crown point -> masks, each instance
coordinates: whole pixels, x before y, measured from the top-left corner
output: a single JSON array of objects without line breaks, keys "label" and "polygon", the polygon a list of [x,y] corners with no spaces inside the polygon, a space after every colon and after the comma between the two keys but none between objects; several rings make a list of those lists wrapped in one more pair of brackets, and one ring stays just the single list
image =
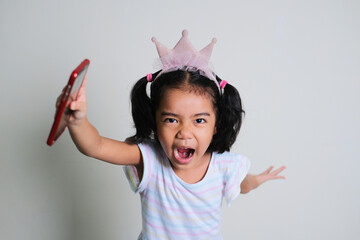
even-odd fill
[{"label": "crown point", "polygon": [[188,31],[187,30],[183,30],[182,35],[183,36],[185,37],[188,36]]},{"label": "crown point", "polygon": [[217,43],[217,39],[215,38],[213,38],[212,41],[213,44]]},{"label": "crown point", "polygon": [[157,43],[157,40],[154,36],[153,38],[152,36],[151,41],[155,43],[156,41]]}]

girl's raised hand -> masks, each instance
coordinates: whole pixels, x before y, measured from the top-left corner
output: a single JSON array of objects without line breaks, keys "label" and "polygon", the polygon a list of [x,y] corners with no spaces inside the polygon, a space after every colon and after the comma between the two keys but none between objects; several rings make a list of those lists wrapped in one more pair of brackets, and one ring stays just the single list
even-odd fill
[{"label": "girl's raised hand", "polygon": [[85,118],[87,112],[86,95],[86,85],[87,81],[86,74],[83,81],[83,82],[81,86],[77,95],[77,99],[73,98],[72,99],[69,106],[70,110],[70,114],[69,125],[77,124],[79,122],[84,118]]},{"label": "girl's raised hand", "polygon": [[[86,115],[87,108],[86,99],[86,84],[87,80],[85,75],[82,85],[79,89],[77,96],[77,100],[74,100],[76,96],[72,95],[70,95],[68,100],[69,104],[69,109],[65,110],[64,115],[66,118],[70,115],[68,123],[69,125],[73,125],[76,124],[82,120]],[[56,105],[56,109],[58,110],[64,94],[67,88],[67,85],[63,90],[59,97],[57,98]]]}]

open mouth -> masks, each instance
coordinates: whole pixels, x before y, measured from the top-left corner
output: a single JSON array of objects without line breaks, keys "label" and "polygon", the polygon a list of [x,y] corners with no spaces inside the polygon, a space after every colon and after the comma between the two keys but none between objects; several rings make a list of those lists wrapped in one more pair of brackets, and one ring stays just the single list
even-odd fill
[{"label": "open mouth", "polygon": [[190,162],[195,151],[194,149],[190,148],[177,148],[174,155],[178,162],[183,163],[183,164],[186,163]]}]

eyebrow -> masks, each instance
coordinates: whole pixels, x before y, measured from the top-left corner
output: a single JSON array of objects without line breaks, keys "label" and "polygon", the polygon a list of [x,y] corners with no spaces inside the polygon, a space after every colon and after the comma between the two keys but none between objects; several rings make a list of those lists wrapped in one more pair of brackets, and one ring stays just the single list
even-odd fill
[{"label": "eyebrow", "polygon": [[199,113],[194,115],[194,117],[205,116],[210,116],[210,113],[204,112],[203,113]]},{"label": "eyebrow", "polygon": [[[161,116],[168,116],[179,117],[179,115],[174,113],[168,112],[163,112],[162,111]],[[193,117],[208,116],[210,116],[210,113],[205,112],[201,112],[201,113],[194,114]]]}]

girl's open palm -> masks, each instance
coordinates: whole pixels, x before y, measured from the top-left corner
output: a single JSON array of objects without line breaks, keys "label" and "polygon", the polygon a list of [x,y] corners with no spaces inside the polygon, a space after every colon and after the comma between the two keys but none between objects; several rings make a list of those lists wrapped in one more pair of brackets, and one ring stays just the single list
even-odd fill
[{"label": "girl's open palm", "polygon": [[245,178],[241,184],[241,192],[243,193],[247,193],[252,190],[255,189],[262,184],[269,180],[281,179],[285,179],[285,177],[280,175],[279,175],[286,167],[284,166],[279,168],[275,170],[273,170],[273,165],[266,170],[258,175],[248,174]]},{"label": "girl's open palm", "polygon": [[256,181],[258,185],[258,186],[269,180],[281,179],[285,179],[285,177],[280,175],[279,175],[286,167],[284,166],[277,169],[273,171],[272,172],[273,166],[272,166],[265,170],[264,172],[257,175],[255,175]]}]

